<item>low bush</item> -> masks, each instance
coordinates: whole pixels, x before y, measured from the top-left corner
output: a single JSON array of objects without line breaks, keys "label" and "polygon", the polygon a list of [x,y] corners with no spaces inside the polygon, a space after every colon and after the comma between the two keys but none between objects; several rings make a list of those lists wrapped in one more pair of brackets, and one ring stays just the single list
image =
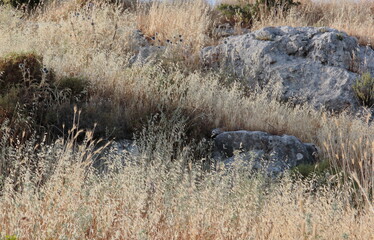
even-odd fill
[{"label": "low bush", "polygon": [[241,6],[237,5],[225,4],[220,4],[217,8],[225,17],[227,21],[228,21],[232,24],[236,23],[240,23],[243,26],[250,26],[252,22],[253,18],[253,8],[252,4],[248,4]]},{"label": "low bush", "polygon": [[40,82],[42,79],[42,73],[41,69],[43,68],[42,61],[42,57],[35,54],[36,53],[11,53],[4,57],[0,59],[0,70],[1,76],[0,89],[1,93],[8,91],[12,87],[20,85],[24,85],[28,87],[32,81]]},{"label": "low bush", "polygon": [[364,73],[361,77],[357,79],[356,83],[353,85],[353,89],[357,97],[361,104],[365,106],[370,107],[374,106],[374,77],[372,77],[370,73]]},{"label": "low bush", "polygon": [[10,119],[10,124],[15,130],[16,128],[15,135],[23,134],[24,131],[30,133],[35,125],[35,123],[42,123],[44,119],[46,109],[53,101],[54,96],[51,85],[52,86],[55,78],[54,73],[42,65],[43,60],[42,57],[33,53],[12,53],[0,59],[0,121],[2,122],[6,119]]},{"label": "low bush", "polygon": [[319,162],[316,164],[302,164],[292,169],[292,172],[300,174],[304,178],[312,176],[312,175],[321,176],[325,173],[328,172],[332,173],[332,166],[331,166],[329,161],[325,160],[320,162]]},{"label": "low bush", "polygon": [[1,238],[0,239],[3,240],[18,240],[17,236],[13,235],[6,235],[5,237]]},{"label": "low bush", "polygon": [[[26,132],[28,137],[33,131],[44,131],[51,128],[61,128],[62,124],[60,120],[63,115],[64,108],[67,104],[72,110],[74,105],[86,101],[88,97],[88,80],[78,77],[64,77],[58,80],[57,79],[52,69],[47,69],[43,64],[43,58],[35,53],[12,53],[0,59],[0,123],[4,122],[6,118],[9,119],[11,128],[16,129],[14,136],[22,135]],[[58,132],[50,130],[53,134]]]},{"label": "low bush", "polygon": [[[126,118],[127,112],[127,108],[124,107],[110,99],[106,99],[100,96],[95,96],[91,98],[89,102],[71,102],[67,101],[60,105],[50,109],[48,117],[48,124],[56,127],[52,129],[53,135],[60,135],[63,131],[65,135],[69,129],[73,127],[74,114],[73,109],[76,105],[80,110],[79,126],[83,129],[95,129],[94,134],[95,139],[99,138],[110,139],[114,138],[116,139],[131,138],[132,134],[131,127]],[[65,126],[65,128],[61,130],[61,126]]]},{"label": "low bush", "polygon": [[87,96],[89,83],[87,79],[79,77],[64,77],[57,81],[56,85],[59,90],[67,90],[68,92],[69,97],[74,99],[78,101],[82,100]]},{"label": "low bush", "polygon": [[292,0],[257,0],[253,3],[239,4],[234,5],[232,4],[220,4],[217,8],[226,18],[231,24],[238,23],[242,26],[247,27],[251,27],[253,21],[258,20],[265,15],[267,15],[272,12],[280,13],[284,13],[288,11],[291,7],[296,6],[300,4],[299,2],[295,2]]}]

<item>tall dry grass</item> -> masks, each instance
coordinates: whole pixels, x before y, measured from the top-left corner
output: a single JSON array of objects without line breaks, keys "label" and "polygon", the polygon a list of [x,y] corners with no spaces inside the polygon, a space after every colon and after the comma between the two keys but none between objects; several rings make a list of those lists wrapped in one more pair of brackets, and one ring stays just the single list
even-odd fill
[{"label": "tall dry grass", "polygon": [[34,51],[43,55],[46,66],[53,69],[59,75],[78,75],[87,77],[91,81],[100,102],[100,98],[111,98],[116,107],[125,110],[117,112],[130,128],[142,126],[140,120],[155,112],[166,109],[181,109],[192,119],[190,125],[195,127],[195,132],[207,134],[213,127],[225,127],[232,130],[239,129],[260,130],[278,134],[288,134],[297,136],[304,141],[316,143],[322,150],[322,157],[334,161],[339,165],[347,166],[347,170],[354,169],[361,180],[365,178],[367,189],[374,188],[370,172],[373,167],[373,126],[347,115],[333,116],[315,111],[308,107],[296,107],[288,106],[266,98],[266,94],[253,94],[254,97],[247,97],[238,86],[227,88],[223,87],[220,74],[190,73],[180,71],[178,67],[165,70],[161,65],[129,68],[127,65],[128,55],[132,53],[131,32],[136,29],[136,17],[133,13],[120,11],[109,7],[102,6],[97,8],[71,12],[68,19],[60,19],[58,23],[32,22],[21,19],[14,10],[3,9],[0,15],[2,19],[0,29],[2,34],[0,54],[15,51]]},{"label": "tall dry grass", "polygon": [[[282,11],[274,11],[269,14],[259,14],[262,16],[260,20],[254,21],[252,29],[256,30],[264,27],[271,26],[325,26],[338,29],[358,38],[360,44],[365,45],[374,46],[374,2],[370,0],[360,0],[356,1],[348,0],[336,0],[322,1],[300,0],[294,2],[301,2],[300,6],[294,7],[288,12],[283,14],[278,13]],[[246,1],[240,3],[246,3]]]},{"label": "tall dry grass", "polygon": [[[61,140],[52,145],[42,147],[42,151],[34,157],[38,160],[37,173],[28,167],[30,160],[19,151],[16,155],[21,163],[18,174],[19,178],[17,182],[10,178],[6,179],[4,188],[0,196],[0,236],[16,236],[20,239],[224,239],[339,239],[343,238],[356,239],[371,239],[374,234],[373,229],[374,215],[370,209],[358,209],[348,201],[352,194],[352,186],[338,187],[339,182],[330,177],[328,184],[319,185],[318,178],[312,178],[307,181],[286,177],[276,182],[270,183],[260,176],[249,178],[245,167],[238,165],[228,172],[220,171],[205,172],[201,170],[201,164],[193,164],[190,151],[198,146],[186,145],[176,153],[170,146],[183,141],[183,128],[185,123],[175,114],[175,119],[164,119],[169,131],[160,134],[158,126],[151,123],[137,142],[141,146],[156,144],[157,148],[151,151],[145,149],[138,155],[127,158],[127,164],[123,166],[122,161],[127,155],[114,149],[107,151],[102,157],[106,162],[106,172],[98,174],[91,164],[99,149],[76,144],[74,135],[65,142]],[[32,152],[32,150],[22,147],[23,152]],[[174,161],[170,161],[170,155],[174,155]],[[54,159],[52,170],[50,159]]]},{"label": "tall dry grass", "polygon": [[[208,174],[203,182],[195,185],[191,182],[195,175],[201,176],[203,172],[189,162],[201,160],[192,158],[190,152],[193,146],[184,145],[185,150],[175,157],[177,161],[169,164],[170,147],[175,141],[166,133],[149,137],[158,144],[156,154],[139,156],[136,162],[151,158],[154,163],[151,168],[141,165],[112,166],[114,170],[100,176],[80,161],[87,156],[84,148],[76,153],[75,148],[60,145],[49,146],[40,153],[41,171],[46,171],[42,186],[27,165],[20,165],[24,170],[20,177],[25,186],[22,192],[13,191],[15,183],[7,179],[0,200],[0,236],[15,234],[23,239],[55,239],[65,236],[69,239],[117,239],[148,238],[247,239],[251,237],[262,239],[339,238],[368,239],[372,237],[373,214],[372,213],[374,185],[374,127],[363,119],[345,114],[334,116],[307,106],[292,106],[268,99],[266,93],[244,93],[240,84],[234,81],[228,88],[222,83],[231,80],[226,74],[200,71],[189,72],[182,66],[157,64],[150,66],[128,67],[128,58],[138,49],[131,40],[131,33],[138,28],[138,24],[159,17],[154,25],[144,25],[150,35],[162,30],[168,37],[180,31],[187,31],[181,34],[189,37],[193,46],[195,37],[203,36],[208,19],[203,10],[184,8],[170,23],[170,29],[166,29],[168,21],[156,13],[147,20],[139,20],[139,13],[103,5],[92,8],[77,8],[68,12],[67,17],[50,19],[48,11],[36,17],[26,18],[19,12],[0,6],[0,55],[12,52],[33,51],[43,56],[45,65],[55,71],[58,76],[79,75],[89,79],[96,93],[91,99],[93,107],[98,107],[103,99],[109,99],[119,110],[113,113],[132,128],[141,128],[145,120],[154,113],[179,111],[186,120],[182,122],[184,126],[170,131],[190,134],[198,137],[207,136],[212,128],[224,127],[228,130],[244,129],[265,131],[276,134],[294,135],[306,142],[312,142],[321,148],[320,158],[329,160],[334,167],[344,170],[345,182],[355,182],[356,186],[345,188],[320,188],[317,192],[303,181],[290,182],[287,178],[264,194],[262,179],[249,180],[239,172],[232,175]],[[182,28],[183,19],[201,19],[200,30]],[[114,163],[119,162],[121,157],[115,151],[105,156]],[[51,172],[42,163],[47,159],[55,161],[55,170]],[[27,160],[20,147],[15,157],[22,163]],[[358,190],[361,194],[352,199],[352,192]],[[364,209],[359,212],[352,202],[360,205]],[[167,4],[159,8],[166,15]],[[186,165],[194,171],[184,171]],[[171,122],[178,127],[181,121]],[[188,10],[197,13],[192,16]]]},{"label": "tall dry grass", "polygon": [[179,40],[183,39],[183,45],[186,45],[193,50],[192,53],[195,53],[203,47],[213,43],[212,39],[209,36],[217,20],[212,7],[205,0],[199,0],[185,1],[178,0],[174,1],[153,1],[149,4],[140,4],[138,10],[137,23],[139,28],[150,38],[155,36],[155,44],[162,45],[168,45],[167,40],[168,40],[178,45]]}]

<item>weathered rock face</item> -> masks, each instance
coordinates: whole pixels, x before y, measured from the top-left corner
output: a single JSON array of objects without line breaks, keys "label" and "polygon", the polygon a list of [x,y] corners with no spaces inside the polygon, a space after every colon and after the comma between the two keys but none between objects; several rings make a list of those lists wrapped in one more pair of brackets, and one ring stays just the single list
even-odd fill
[{"label": "weathered rock face", "polygon": [[360,73],[369,71],[374,75],[374,51],[368,47],[360,47],[356,39],[336,30],[327,28],[299,27],[295,28],[291,27],[270,27],[244,35],[228,37],[218,46],[204,48],[201,52],[201,59],[205,66],[216,68],[223,68],[239,77],[245,78],[250,86],[277,86],[280,100],[292,100],[296,103],[308,102],[318,107],[322,105],[330,110],[341,111],[349,107],[356,107],[358,104],[351,86],[356,80]]},{"label": "weathered rock face", "polygon": [[224,162],[225,166],[229,166],[239,159],[250,165],[250,169],[257,171],[263,171],[270,176],[277,175],[283,172],[287,169],[294,167],[301,164],[311,164],[316,162],[318,153],[317,149],[313,144],[303,143],[300,140],[293,136],[285,135],[281,136],[271,135],[267,133],[258,131],[235,131],[231,132],[223,132],[217,135],[214,139],[214,147],[213,158],[218,162]]}]

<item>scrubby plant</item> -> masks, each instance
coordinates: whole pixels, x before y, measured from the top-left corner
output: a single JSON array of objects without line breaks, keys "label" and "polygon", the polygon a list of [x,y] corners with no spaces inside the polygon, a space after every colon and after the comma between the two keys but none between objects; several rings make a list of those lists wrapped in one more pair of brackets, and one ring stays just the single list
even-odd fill
[{"label": "scrubby plant", "polygon": [[225,17],[230,23],[234,23],[237,22],[244,26],[250,26],[252,22],[253,18],[253,5],[251,4],[246,4],[242,6],[238,5],[226,4],[220,4],[217,8]]},{"label": "scrubby plant", "polygon": [[40,123],[44,121],[44,113],[53,100],[53,95],[52,86],[54,79],[54,73],[42,65],[43,60],[42,57],[34,53],[12,53],[0,59],[0,70],[1,74],[0,79],[0,121],[3,122],[6,118],[10,119],[11,125],[17,130],[14,135],[23,134],[24,130],[31,134],[34,123]]},{"label": "scrubby plant", "polygon": [[330,164],[329,161],[326,160],[319,162],[316,164],[301,164],[291,170],[294,172],[301,174],[302,177],[307,177],[313,175],[313,174],[319,176],[326,172],[331,172],[332,169]]},{"label": "scrubby plant", "polygon": [[370,73],[365,73],[359,78],[358,78],[353,86],[353,89],[357,97],[361,104],[365,106],[370,107],[374,106],[374,77],[372,77]]},{"label": "scrubby plant", "polygon": [[87,90],[88,86],[88,82],[85,78],[77,77],[64,77],[57,81],[52,69],[47,69],[43,64],[43,58],[35,53],[12,53],[0,59],[0,70],[1,74],[0,79],[0,123],[6,119],[10,119],[10,124],[14,129],[18,129],[14,135],[22,134],[25,131],[30,134],[35,130],[49,128],[53,126],[59,128],[58,124],[61,113],[62,105],[66,103],[72,108],[74,104],[84,101],[88,96]]},{"label": "scrubby plant", "polygon": [[62,90],[68,91],[68,94],[72,100],[77,101],[83,100],[84,97],[87,96],[88,91],[89,81],[86,79],[82,77],[64,77],[55,83],[58,89],[64,91]]},{"label": "scrubby plant", "polygon": [[1,93],[8,91],[11,87],[23,85],[29,87],[32,81],[41,82],[43,74],[42,70],[43,68],[42,61],[42,57],[34,53],[30,52],[31,53],[11,53],[0,59],[0,70],[1,74],[0,78],[1,80],[0,85],[0,89]]},{"label": "scrubby plant", "polygon": [[338,40],[342,41],[343,39],[344,41],[344,35],[342,33],[338,33],[336,36]]},{"label": "scrubby plant", "polygon": [[277,15],[279,15],[287,12],[292,8],[290,7],[298,6],[300,3],[293,0],[256,0],[256,1],[253,5],[253,10],[255,13],[256,18],[259,19],[266,16],[270,14]]},{"label": "scrubby plant", "polygon": [[18,240],[17,236],[15,235],[7,235],[2,238],[0,238],[2,240]]},{"label": "scrubby plant", "polygon": [[268,8],[269,9],[276,7],[280,7],[286,9],[287,11],[290,7],[295,6],[301,4],[298,2],[293,1],[295,0],[256,0],[255,5],[262,5]]},{"label": "scrubby plant", "polygon": [[291,7],[296,6],[300,4],[299,2],[295,2],[292,0],[257,0],[253,3],[245,3],[240,2],[240,0],[238,4],[220,4],[217,8],[226,18],[229,22],[234,23],[238,23],[242,25],[242,26],[251,27],[253,21],[259,19],[265,15],[268,15],[270,12],[283,13],[287,12]]}]

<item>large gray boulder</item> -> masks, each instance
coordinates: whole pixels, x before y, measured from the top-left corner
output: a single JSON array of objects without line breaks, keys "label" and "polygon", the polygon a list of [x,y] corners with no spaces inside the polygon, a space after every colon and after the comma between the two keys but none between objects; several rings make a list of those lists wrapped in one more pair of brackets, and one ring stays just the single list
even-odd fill
[{"label": "large gray boulder", "polygon": [[223,163],[227,168],[239,160],[246,164],[252,171],[261,171],[271,176],[278,175],[286,170],[302,164],[314,164],[317,160],[318,152],[316,147],[312,144],[308,143],[303,143],[294,136],[284,135],[283,136],[271,135],[265,132],[257,131],[233,131],[229,132],[222,132],[215,136],[214,143],[213,159],[218,163]]},{"label": "large gray boulder", "polygon": [[362,72],[370,72],[374,75],[374,52],[371,48],[359,46],[356,38],[349,36],[343,32],[328,28],[300,27],[269,27],[248,34],[237,36],[232,36],[225,39],[219,45],[205,48],[201,50],[201,59],[204,65],[211,68],[222,68],[239,77],[245,78],[250,86],[271,87],[273,92],[277,92],[277,97],[281,100],[291,100],[297,103],[308,102],[317,107],[324,106],[329,110],[340,111],[350,108],[356,108],[358,103],[351,86]]}]

